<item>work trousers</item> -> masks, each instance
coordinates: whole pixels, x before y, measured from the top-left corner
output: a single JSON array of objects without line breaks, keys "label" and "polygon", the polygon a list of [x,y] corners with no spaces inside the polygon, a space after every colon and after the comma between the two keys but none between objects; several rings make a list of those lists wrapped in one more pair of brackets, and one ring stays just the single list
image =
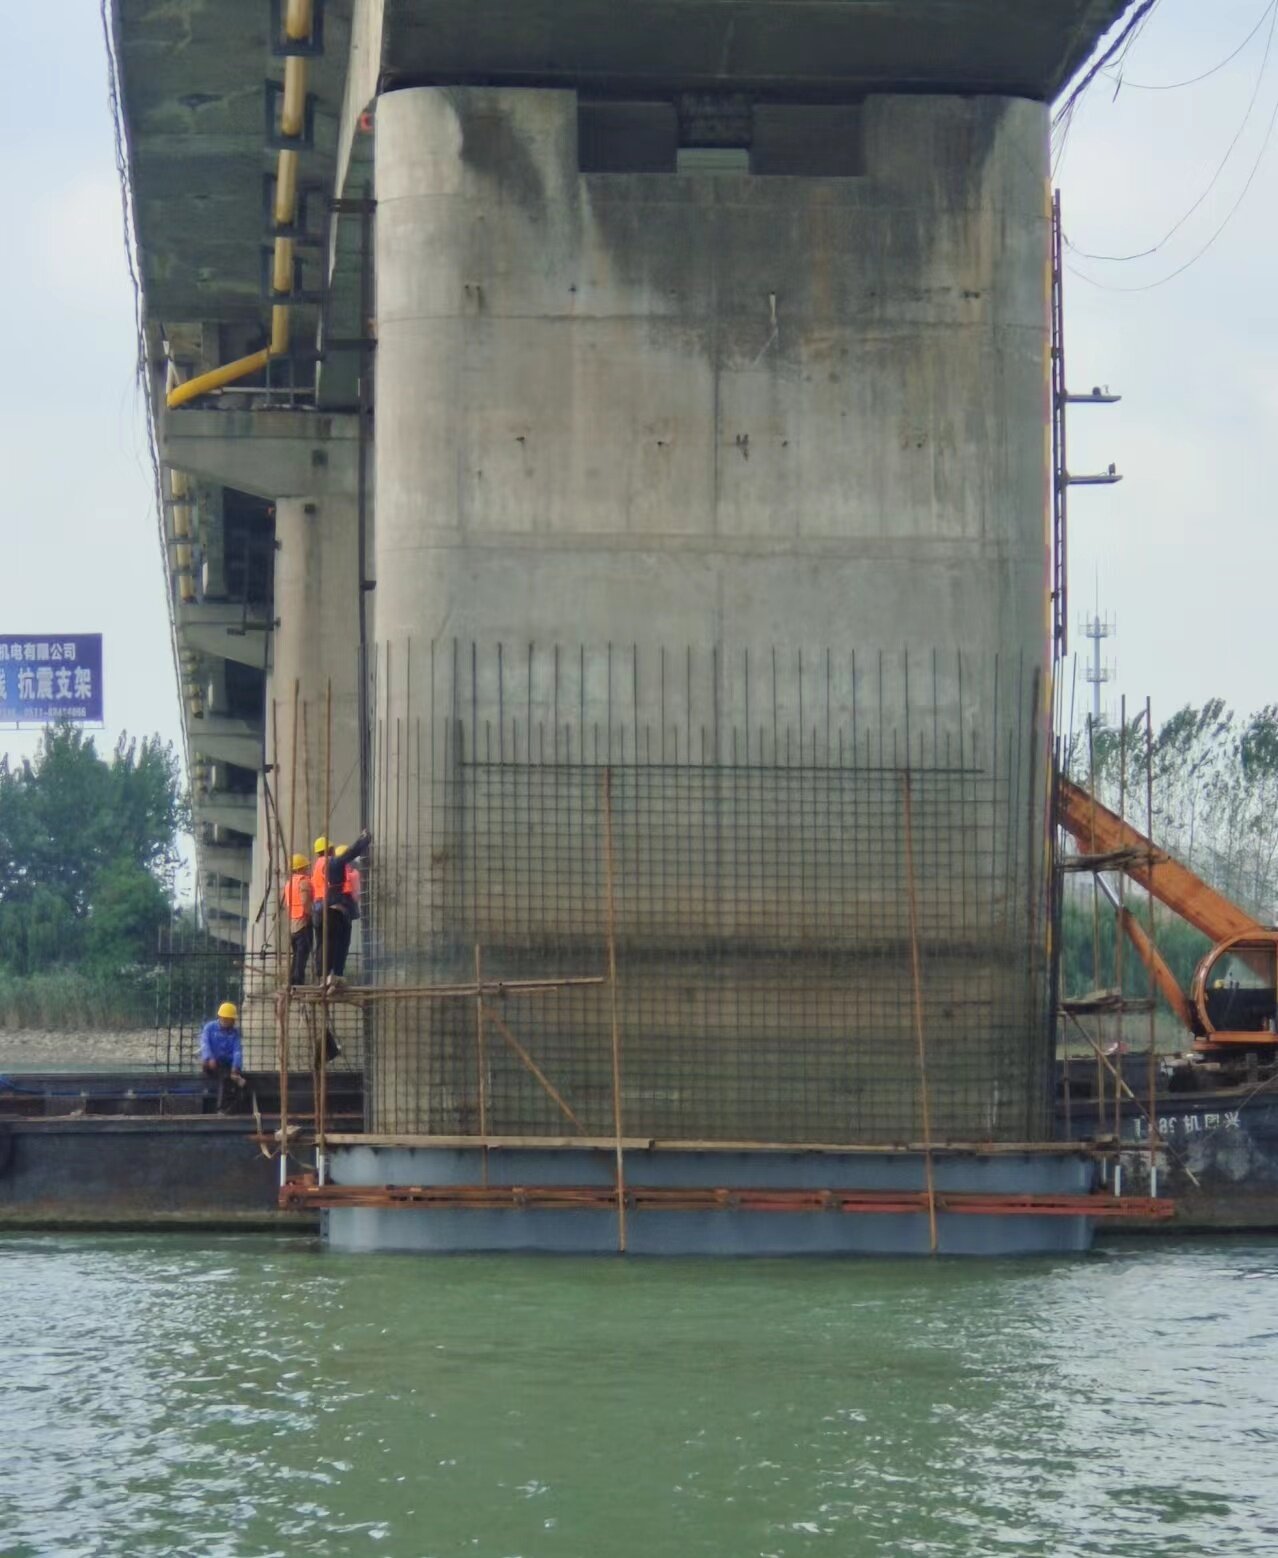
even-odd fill
[{"label": "work trousers", "polygon": [[217,1089],[215,1107],[218,1113],[234,1112],[247,1101],[247,1085],[232,1079],[230,1066],[227,1062],[207,1061],[203,1067],[206,1077],[217,1082]]},{"label": "work trousers", "polygon": [[[340,907],[331,905],[324,910],[324,919],[315,926],[315,958],[318,975],[321,982],[330,971],[336,977],[343,977],[351,939],[351,921],[348,913]],[[327,949],[327,967],[323,966]]]},{"label": "work trousers", "polygon": [[311,956],[315,932],[309,919],[293,932],[291,938],[291,949],[290,986],[304,985],[307,980],[307,966]]}]

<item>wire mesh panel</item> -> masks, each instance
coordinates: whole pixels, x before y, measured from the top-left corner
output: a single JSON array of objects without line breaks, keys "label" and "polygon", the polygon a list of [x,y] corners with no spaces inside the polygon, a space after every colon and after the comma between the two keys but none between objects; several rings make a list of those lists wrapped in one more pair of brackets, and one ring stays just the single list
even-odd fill
[{"label": "wire mesh panel", "polygon": [[[269,943],[252,952],[217,944],[205,933],[193,928],[165,931],[160,943],[153,1059],[159,1070],[187,1073],[198,1066],[200,1032],[227,999],[238,1005],[246,1070],[274,1071],[280,1062],[281,1034],[278,1003],[281,983],[281,964],[276,948]],[[319,1018],[309,1018],[301,1006],[288,1012],[289,1066],[294,1071],[311,1069],[316,1045],[315,1024],[332,1039],[325,1047],[329,1069],[356,1072],[363,1068],[365,1018],[358,1009],[333,1002]],[[352,970],[359,969],[357,949]]]},{"label": "wire mesh panel", "polygon": [[956,659],[943,678],[937,656],[911,697],[908,667],[871,660],[869,699],[852,669],[840,680],[829,655],[782,683],[772,656],[750,716],[748,678],[731,687],[717,655],[708,670],[711,719],[703,722],[688,656],[672,656],[683,685],[640,696],[637,660],[620,657],[632,696],[617,698],[617,666],[577,655],[569,678],[557,656],[542,675],[531,654],[517,679],[456,646],[441,673],[438,655],[423,678],[431,697],[397,699],[384,661],[377,696],[377,849],[366,954],[371,981],[384,987],[370,1022],[370,1128],[388,1135],[601,1136],[614,1131],[613,1055],[619,1056],[621,1126],[627,1136],[672,1140],[867,1143],[919,1141],[926,1075],[933,1140],[1034,1140],[1046,1132],[1048,1046],[1044,1027],[1043,785],[1035,776],[1037,690],[1019,666],[1010,687]]}]

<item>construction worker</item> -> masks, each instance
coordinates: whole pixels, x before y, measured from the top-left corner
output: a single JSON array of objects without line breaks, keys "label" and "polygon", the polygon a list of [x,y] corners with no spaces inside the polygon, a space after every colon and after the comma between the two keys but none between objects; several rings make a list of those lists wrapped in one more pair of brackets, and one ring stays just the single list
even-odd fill
[{"label": "construction worker", "polygon": [[353,866],[355,860],[367,854],[373,838],[365,828],[351,846],[337,846],[321,835],[314,843],[315,861],[312,871],[313,909],[316,967],[319,983],[342,984],[351,937],[351,925],[358,912],[356,899],[358,875]]},{"label": "construction worker", "polygon": [[227,1112],[245,1097],[247,1085],[243,1072],[242,1038],[238,1025],[238,1010],[234,1003],[225,1000],[218,1008],[217,1016],[204,1024],[200,1039],[200,1061],[204,1075],[211,1080],[216,1078],[218,1085],[216,1106],[219,1113]]},{"label": "construction worker", "polygon": [[289,919],[291,944],[289,986],[303,985],[306,981],[307,964],[311,954],[314,938],[312,918],[313,890],[309,863],[306,856],[299,853],[291,857],[291,874],[284,890],[284,906]]}]

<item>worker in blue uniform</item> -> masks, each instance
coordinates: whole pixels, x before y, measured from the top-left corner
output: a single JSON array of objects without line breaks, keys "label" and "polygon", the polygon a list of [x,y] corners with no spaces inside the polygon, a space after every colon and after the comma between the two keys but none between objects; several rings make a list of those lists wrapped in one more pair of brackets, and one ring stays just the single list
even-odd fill
[{"label": "worker in blue uniform", "polygon": [[200,1061],[204,1076],[218,1083],[217,1106],[218,1112],[228,1112],[246,1096],[247,1084],[243,1072],[243,1055],[242,1038],[238,1025],[238,1010],[234,1003],[226,1000],[219,1006],[217,1016],[204,1024],[200,1039]]}]

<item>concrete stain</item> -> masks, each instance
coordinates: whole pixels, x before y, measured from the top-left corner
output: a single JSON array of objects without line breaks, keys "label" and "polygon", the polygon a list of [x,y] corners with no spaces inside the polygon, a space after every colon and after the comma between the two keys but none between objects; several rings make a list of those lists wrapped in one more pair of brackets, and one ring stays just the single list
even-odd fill
[{"label": "concrete stain", "polygon": [[510,115],[496,104],[485,104],[482,109],[462,101],[457,104],[461,134],[461,160],[472,171],[498,184],[503,193],[530,216],[538,216],[546,209],[547,193],[542,173],[528,144],[526,133],[513,123]]}]

